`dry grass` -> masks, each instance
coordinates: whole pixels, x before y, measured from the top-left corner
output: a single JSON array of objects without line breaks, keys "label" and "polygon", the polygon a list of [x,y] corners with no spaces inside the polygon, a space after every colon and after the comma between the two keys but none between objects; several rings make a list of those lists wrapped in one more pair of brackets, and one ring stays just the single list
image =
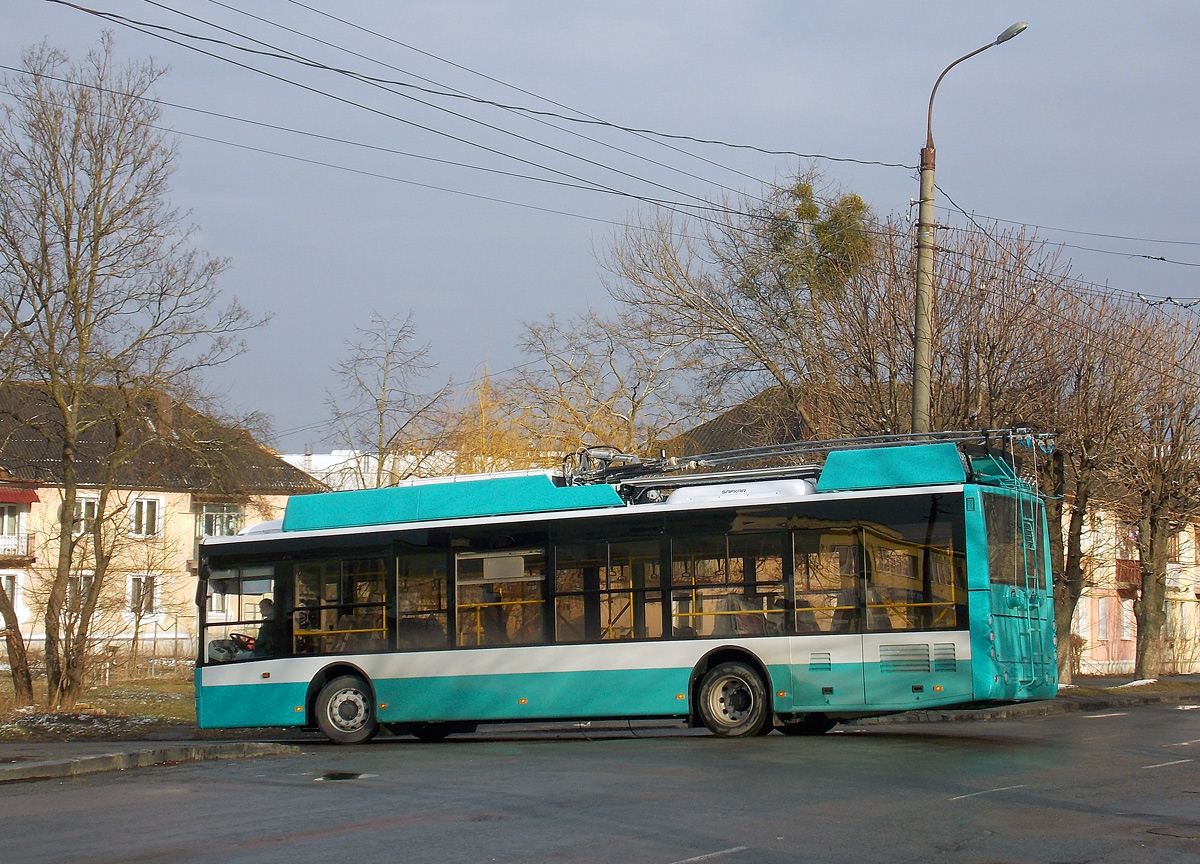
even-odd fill
[{"label": "dry grass", "polygon": [[[195,726],[195,711],[191,681],[173,677],[149,678],[121,681],[87,687],[74,711],[49,713],[39,709],[20,708],[15,705],[10,677],[5,673],[0,678],[0,740],[103,738],[119,738],[173,726]],[[35,681],[35,694],[40,704],[44,704],[45,686],[44,678]]]}]

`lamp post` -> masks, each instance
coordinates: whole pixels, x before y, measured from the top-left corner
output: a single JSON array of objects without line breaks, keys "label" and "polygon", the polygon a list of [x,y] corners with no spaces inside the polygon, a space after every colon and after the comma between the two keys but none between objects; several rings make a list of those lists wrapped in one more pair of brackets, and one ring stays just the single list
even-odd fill
[{"label": "lamp post", "polygon": [[957,59],[944,69],[935,82],[929,101],[927,120],[927,140],[920,154],[920,196],[917,231],[917,260],[914,349],[912,432],[925,433],[930,432],[931,326],[933,267],[936,226],[934,208],[935,180],[935,150],[932,132],[932,114],[934,98],[941,81],[954,66],[996,45],[1006,42],[1026,29],[1027,22],[1017,22],[1006,29],[992,42]]}]

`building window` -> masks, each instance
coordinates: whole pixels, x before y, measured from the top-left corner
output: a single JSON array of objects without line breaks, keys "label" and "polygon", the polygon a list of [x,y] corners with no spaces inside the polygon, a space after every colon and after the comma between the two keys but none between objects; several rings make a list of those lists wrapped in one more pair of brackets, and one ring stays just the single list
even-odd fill
[{"label": "building window", "polygon": [[1139,557],[1138,540],[1138,531],[1136,526],[1128,523],[1122,523],[1117,530],[1117,558],[1128,559],[1135,559]]},{"label": "building window", "polygon": [[156,581],[153,574],[135,574],[131,576],[129,596],[129,611],[136,616],[152,614],[156,611]]},{"label": "building window", "polygon": [[76,499],[74,517],[74,532],[76,536],[92,533],[98,514],[98,499],[86,498]]},{"label": "building window", "polygon": [[68,577],[68,588],[67,603],[69,611],[78,613],[91,594],[93,582],[93,574],[73,574]]},{"label": "building window", "polygon": [[1097,631],[1097,641],[1109,641],[1109,599],[1101,596],[1098,600]]},{"label": "building window", "polygon": [[1089,612],[1090,610],[1091,598],[1085,596],[1079,598],[1075,611],[1075,633],[1086,640],[1091,640],[1090,625],[1091,627]]},{"label": "building window", "polygon": [[1179,637],[1182,641],[1189,642],[1193,640],[1196,630],[1195,626],[1196,604],[1191,602],[1182,601],[1179,603],[1180,623],[1180,630]]},{"label": "building window", "polygon": [[1131,599],[1122,599],[1121,604],[1122,613],[1121,616],[1121,639],[1127,641],[1133,640],[1135,630],[1134,601]]},{"label": "building window", "polygon": [[21,555],[28,554],[28,542],[21,532],[22,515],[24,510],[24,505],[7,504],[0,506],[0,554],[15,555]]},{"label": "building window", "polygon": [[131,525],[130,534],[137,536],[153,536],[159,533],[158,519],[159,515],[159,502],[155,499],[138,499],[133,502],[131,509]]},{"label": "building window", "polygon": [[17,588],[16,574],[10,573],[3,574],[3,587],[11,605],[15,608],[17,604],[16,592]]},{"label": "building window", "polygon": [[236,534],[242,529],[243,517],[240,507],[234,504],[205,504],[200,515],[199,535],[207,537],[218,536],[231,536]]}]

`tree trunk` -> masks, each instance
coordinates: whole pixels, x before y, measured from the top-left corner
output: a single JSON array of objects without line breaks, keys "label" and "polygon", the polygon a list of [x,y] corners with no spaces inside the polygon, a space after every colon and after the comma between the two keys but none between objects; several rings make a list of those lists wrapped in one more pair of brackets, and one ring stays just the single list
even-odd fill
[{"label": "tree trunk", "polygon": [[32,678],[29,667],[26,648],[12,600],[0,585],[0,616],[5,624],[4,633],[8,659],[14,692],[14,700],[18,706],[34,705]]},{"label": "tree trunk", "polygon": [[1073,676],[1071,643],[1073,614],[1083,591],[1086,573],[1083,564],[1082,539],[1085,517],[1090,504],[1090,495],[1093,478],[1093,464],[1085,457],[1077,469],[1074,500],[1071,507],[1066,539],[1066,546],[1062,578],[1062,593],[1056,600],[1056,630],[1058,637],[1060,679],[1061,683],[1071,683]]},{"label": "tree trunk", "polygon": [[[1171,525],[1164,506],[1147,500],[1142,518],[1139,523],[1139,545],[1141,580],[1141,593],[1133,605],[1137,624],[1136,645],[1135,676],[1139,680],[1159,677],[1163,661],[1162,633],[1166,618],[1164,606],[1165,602],[1167,543]],[[1151,498],[1148,492],[1143,498]]]},{"label": "tree trunk", "polygon": [[47,684],[47,708],[55,711],[59,706],[59,695],[63,674],[63,650],[64,640],[69,640],[70,634],[63,629],[63,614],[67,604],[69,579],[74,549],[74,512],[75,500],[74,485],[68,480],[64,485],[64,497],[58,525],[59,534],[58,557],[45,610],[44,625],[45,635],[44,644]]}]

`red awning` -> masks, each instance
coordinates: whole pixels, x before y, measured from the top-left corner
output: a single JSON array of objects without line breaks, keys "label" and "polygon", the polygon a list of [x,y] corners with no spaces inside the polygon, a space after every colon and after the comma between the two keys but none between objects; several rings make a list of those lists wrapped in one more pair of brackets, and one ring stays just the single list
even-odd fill
[{"label": "red awning", "polygon": [[14,487],[7,487],[0,484],[0,504],[28,504],[35,503],[39,501],[36,491],[33,489]]}]

